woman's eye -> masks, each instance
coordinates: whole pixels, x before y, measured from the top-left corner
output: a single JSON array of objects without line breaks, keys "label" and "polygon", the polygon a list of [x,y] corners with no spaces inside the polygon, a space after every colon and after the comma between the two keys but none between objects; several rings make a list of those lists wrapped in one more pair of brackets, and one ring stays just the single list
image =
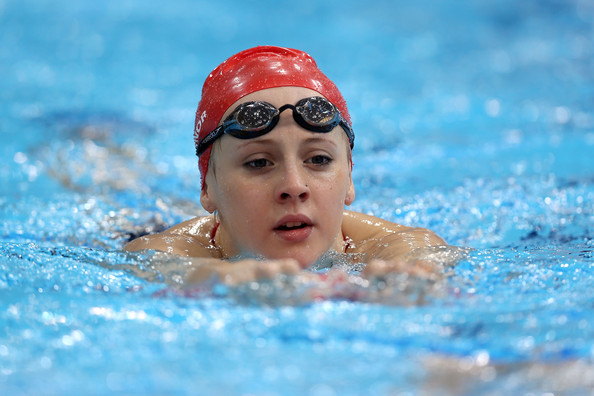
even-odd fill
[{"label": "woman's eye", "polygon": [[317,165],[327,165],[331,163],[333,159],[331,157],[324,155],[318,155],[314,156],[309,160],[312,164]]},{"label": "woman's eye", "polygon": [[272,164],[269,160],[262,158],[258,159],[257,159],[249,161],[245,163],[245,166],[249,168],[253,168],[258,169],[263,168]]}]

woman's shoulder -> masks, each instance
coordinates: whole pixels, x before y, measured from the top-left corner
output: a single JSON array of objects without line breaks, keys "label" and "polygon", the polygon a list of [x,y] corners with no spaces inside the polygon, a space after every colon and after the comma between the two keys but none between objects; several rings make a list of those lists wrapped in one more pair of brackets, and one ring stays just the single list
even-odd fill
[{"label": "woman's shoulder", "polygon": [[218,253],[214,247],[211,240],[217,226],[217,224],[213,216],[196,217],[178,224],[162,232],[154,234],[143,236],[132,241],[126,245],[124,249],[130,251],[147,250],[156,250],[178,255],[192,257],[217,257]]},{"label": "woman's shoulder", "polygon": [[360,212],[350,211],[344,211],[343,218],[343,231],[352,238],[361,235],[367,237],[373,236],[372,234],[395,233],[410,230],[414,228],[391,222],[375,216],[365,214]]},{"label": "woman's shoulder", "polygon": [[172,227],[164,231],[164,233],[171,234],[189,236],[206,242],[210,242],[210,239],[218,224],[213,215],[209,215],[207,216],[202,216],[187,220]]},{"label": "woman's shoulder", "polygon": [[344,236],[351,240],[354,251],[368,254],[371,258],[401,257],[405,256],[417,248],[433,246],[446,245],[444,240],[428,229],[415,227],[410,227],[388,221],[374,216],[352,211],[345,211],[343,217],[342,231]]}]

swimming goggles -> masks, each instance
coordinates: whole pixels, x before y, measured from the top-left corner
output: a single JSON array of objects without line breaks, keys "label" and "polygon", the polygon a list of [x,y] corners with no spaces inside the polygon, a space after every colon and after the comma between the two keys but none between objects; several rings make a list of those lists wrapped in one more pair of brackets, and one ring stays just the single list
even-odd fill
[{"label": "swimming goggles", "polygon": [[268,133],[277,125],[281,113],[287,109],[293,109],[293,119],[302,127],[312,132],[327,133],[331,131],[338,125],[343,128],[349,140],[350,148],[354,147],[354,133],[351,127],[341,114],[336,106],[323,97],[316,96],[299,100],[295,105],[285,104],[278,109],[270,103],[262,101],[247,102],[239,105],[224,121],[221,125],[208,134],[198,143],[196,151],[198,157],[215,141],[225,133],[240,139],[249,139],[256,138]]}]

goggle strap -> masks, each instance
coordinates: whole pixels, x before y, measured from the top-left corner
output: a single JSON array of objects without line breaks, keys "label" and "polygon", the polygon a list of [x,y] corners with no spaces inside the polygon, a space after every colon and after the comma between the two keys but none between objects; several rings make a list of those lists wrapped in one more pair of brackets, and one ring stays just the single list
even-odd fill
[{"label": "goggle strap", "polygon": [[216,140],[224,133],[224,126],[220,125],[208,134],[201,140],[197,146],[196,151],[197,156],[199,156]]}]

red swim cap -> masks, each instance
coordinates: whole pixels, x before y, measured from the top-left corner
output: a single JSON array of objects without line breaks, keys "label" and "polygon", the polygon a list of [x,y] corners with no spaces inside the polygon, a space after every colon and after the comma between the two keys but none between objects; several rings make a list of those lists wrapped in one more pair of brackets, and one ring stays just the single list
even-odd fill
[{"label": "red swim cap", "polygon": [[[311,56],[300,50],[271,46],[259,46],[241,52],[229,58],[215,69],[207,78],[203,86],[202,95],[196,114],[194,136],[195,144],[218,126],[223,115],[231,105],[243,97],[256,91],[276,87],[291,86],[308,88],[318,92],[336,105],[345,119],[350,123],[350,116],[344,99],[335,84],[322,73]],[[212,147],[210,147],[199,157],[199,168],[201,175],[203,189]]]}]

